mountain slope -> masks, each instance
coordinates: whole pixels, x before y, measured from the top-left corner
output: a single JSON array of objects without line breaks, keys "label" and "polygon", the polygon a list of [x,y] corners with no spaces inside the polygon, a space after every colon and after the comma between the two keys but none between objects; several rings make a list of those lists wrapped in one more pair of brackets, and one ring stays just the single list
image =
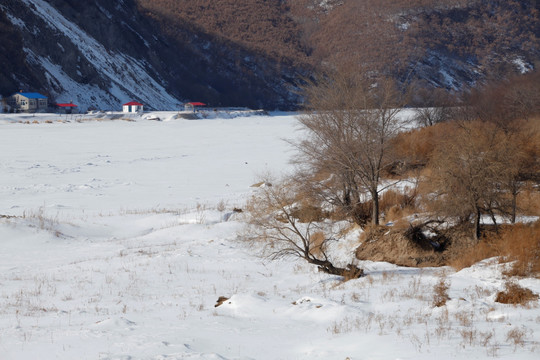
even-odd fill
[{"label": "mountain slope", "polygon": [[479,0],[400,0],[389,2],[370,0],[319,1],[304,0],[304,7],[294,7],[297,16],[303,19],[308,43],[314,44],[313,56],[325,63],[356,62],[369,69],[376,70],[401,79],[417,80],[431,87],[441,87],[457,91],[465,89],[489,77],[500,78],[512,73],[532,70],[540,58],[540,21],[539,17],[540,3],[535,1]]},{"label": "mountain slope", "polygon": [[3,88],[4,96],[22,86],[39,90],[60,101],[72,100],[86,107],[93,106],[103,109],[117,109],[121,103],[130,99],[140,100],[151,109],[174,109],[183,100],[201,100],[214,106],[229,105],[272,108],[287,107],[296,102],[287,87],[287,79],[295,78],[295,70],[283,66],[278,68],[262,56],[255,56],[240,46],[215,41],[211,36],[194,32],[187,26],[183,28],[176,26],[174,31],[184,33],[183,39],[170,37],[161,31],[162,25],[153,20],[148,14],[141,13],[133,0],[125,0],[117,3],[101,0],[84,2],[64,0],[29,0],[15,1],[9,0],[3,6],[3,10],[22,38],[24,54],[34,78],[26,78],[23,70],[13,71],[18,88],[8,85]]},{"label": "mountain slope", "polygon": [[117,109],[126,100],[137,100],[154,109],[173,109],[186,100],[201,101],[214,106],[242,106],[271,109],[293,109],[302,104],[297,85],[322,67],[344,63],[355,68],[359,65],[369,72],[395,77],[403,82],[413,81],[426,88],[442,88],[456,92],[466,90],[488,79],[501,79],[513,73],[533,70],[540,61],[540,6],[537,1],[469,0],[400,0],[389,2],[373,0],[162,0],[121,0],[113,2],[106,0],[4,0],[0,6],[0,95],[6,96],[20,89],[45,92],[54,101],[75,101],[84,109],[91,106],[102,109]]}]

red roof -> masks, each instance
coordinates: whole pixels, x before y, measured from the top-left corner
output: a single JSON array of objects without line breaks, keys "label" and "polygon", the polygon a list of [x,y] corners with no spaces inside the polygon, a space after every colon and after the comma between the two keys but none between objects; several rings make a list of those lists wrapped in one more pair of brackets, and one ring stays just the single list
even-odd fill
[{"label": "red roof", "polygon": [[72,103],[57,103],[59,104],[55,104],[59,107],[77,107],[77,105]]},{"label": "red roof", "polygon": [[201,102],[191,102],[187,103],[193,106],[206,106],[206,104]]},{"label": "red roof", "polygon": [[142,106],[144,105],[138,102],[133,101],[131,102],[129,102],[122,105],[124,106]]}]

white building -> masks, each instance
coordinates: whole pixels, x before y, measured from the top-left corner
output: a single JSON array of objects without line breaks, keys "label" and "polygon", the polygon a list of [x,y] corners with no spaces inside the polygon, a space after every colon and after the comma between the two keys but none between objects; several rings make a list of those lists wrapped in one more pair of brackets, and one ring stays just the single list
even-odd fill
[{"label": "white building", "polygon": [[123,112],[126,113],[133,113],[142,112],[143,110],[143,104],[140,103],[135,101],[133,101],[123,104]]}]

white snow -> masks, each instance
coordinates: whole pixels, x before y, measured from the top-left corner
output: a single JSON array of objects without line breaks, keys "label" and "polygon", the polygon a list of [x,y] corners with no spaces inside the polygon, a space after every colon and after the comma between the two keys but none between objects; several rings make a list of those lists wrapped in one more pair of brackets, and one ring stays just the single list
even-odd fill
[{"label": "white snow", "polygon": [[521,74],[524,74],[532,70],[533,68],[531,64],[527,63],[524,59],[520,57],[516,57],[512,62],[517,68]]},{"label": "white snow", "polygon": [[[291,148],[282,139],[297,136],[295,115],[260,116],[187,120],[174,119],[171,114],[157,113],[163,121],[119,121],[114,114],[87,115],[92,121],[77,122],[66,115],[59,120],[58,115],[0,115],[0,307],[0,359],[26,359],[478,359],[495,357],[506,359],[539,359],[540,310],[537,303],[529,307],[514,307],[494,302],[495,292],[503,287],[500,265],[493,258],[465,270],[404,268],[385,263],[361,262],[368,276],[343,283],[340,278],[317,272],[314,267],[295,260],[271,262],[257,257],[257,250],[241,242],[242,214],[233,213],[233,207],[242,208],[259,173],[290,171]],[[432,307],[433,288],[444,271],[450,287],[448,304],[440,308]],[[336,249],[342,257],[353,250],[358,232]],[[523,279],[519,283],[540,293],[540,279]],[[214,307],[219,296],[230,298],[218,307]],[[29,125],[16,121],[29,118]]]}]

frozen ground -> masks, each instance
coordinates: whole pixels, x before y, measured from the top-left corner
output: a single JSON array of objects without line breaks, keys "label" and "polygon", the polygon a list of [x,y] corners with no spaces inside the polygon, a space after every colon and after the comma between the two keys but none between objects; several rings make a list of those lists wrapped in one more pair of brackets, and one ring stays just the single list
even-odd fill
[{"label": "frozen ground", "polygon": [[[344,283],[300,262],[266,262],[256,256],[256,249],[248,248],[237,234],[242,227],[241,216],[232,212],[233,207],[242,207],[259,173],[291,170],[288,160],[293,153],[281,139],[295,137],[295,118],[290,114],[227,119],[152,121],[107,121],[61,122],[41,114],[36,124],[17,123],[15,118],[0,115],[0,319],[0,359],[434,359],[538,359],[540,355],[540,311],[537,304],[524,308],[494,303],[495,292],[502,287],[499,264],[487,261],[465,270],[403,268],[383,263],[364,262],[368,276]],[[445,275],[451,298],[445,307],[433,308],[433,286]],[[540,293],[540,280],[526,279],[519,282]],[[214,307],[219,296],[230,298],[218,307]],[[340,252],[353,251],[344,244]]]}]

